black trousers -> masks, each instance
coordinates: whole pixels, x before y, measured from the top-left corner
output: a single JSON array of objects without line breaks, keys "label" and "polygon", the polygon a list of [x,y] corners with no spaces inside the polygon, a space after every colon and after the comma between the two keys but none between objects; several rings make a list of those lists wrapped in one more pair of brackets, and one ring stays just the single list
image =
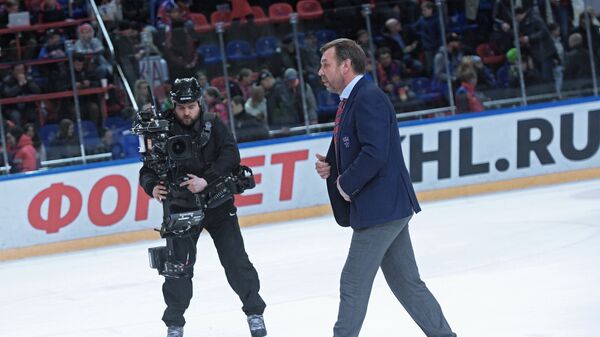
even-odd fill
[{"label": "black trousers", "polygon": [[[217,250],[220,261],[225,271],[228,282],[232,289],[236,292],[243,304],[242,309],[246,315],[263,314],[266,305],[259,293],[260,284],[257,272],[250,261],[246,252],[241,234],[237,216],[235,212],[235,207],[231,206],[232,212],[218,212],[223,214],[216,216],[207,215],[202,226],[210,233]],[[167,326],[185,326],[184,312],[189,306],[193,290],[191,277],[189,278],[166,278],[162,288],[164,299],[167,305],[162,319]],[[201,230],[196,231],[173,239],[173,247],[177,261],[193,266],[196,259],[196,246]]]}]

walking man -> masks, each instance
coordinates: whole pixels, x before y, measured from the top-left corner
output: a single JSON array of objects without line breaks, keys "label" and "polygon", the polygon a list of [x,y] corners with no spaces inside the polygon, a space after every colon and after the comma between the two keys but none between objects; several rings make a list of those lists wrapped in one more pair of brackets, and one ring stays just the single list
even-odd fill
[{"label": "walking man", "polygon": [[332,141],[326,157],[317,154],[316,171],[326,182],[334,216],[339,225],[352,227],[353,234],[348,256],[340,279],[340,300],[338,318],[334,328],[334,337],[358,337],[366,312],[374,278],[380,266],[391,290],[418,325],[428,337],[455,337],[443,314],[439,304],[420,278],[409,235],[408,224],[414,212],[419,212],[420,208],[403,158],[394,109],[384,92],[363,77],[366,57],[361,47],[350,39],[338,39],[325,44],[321,49],[322,55],[319,75],[328,91],[339,94],[341,100],[336,115]]}]

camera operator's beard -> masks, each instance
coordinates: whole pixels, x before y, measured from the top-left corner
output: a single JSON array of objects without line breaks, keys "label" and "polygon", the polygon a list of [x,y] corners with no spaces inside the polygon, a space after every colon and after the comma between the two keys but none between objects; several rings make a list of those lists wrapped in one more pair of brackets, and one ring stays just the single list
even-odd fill
[{"label": "camera operator's beard", "polygon": [[180,124],[185,127],[192,127],[200,117],[200,116],[195,117],[197,118],[187,117],[181,117],[181,119],[178,115],[176,118],[179,123]]}]

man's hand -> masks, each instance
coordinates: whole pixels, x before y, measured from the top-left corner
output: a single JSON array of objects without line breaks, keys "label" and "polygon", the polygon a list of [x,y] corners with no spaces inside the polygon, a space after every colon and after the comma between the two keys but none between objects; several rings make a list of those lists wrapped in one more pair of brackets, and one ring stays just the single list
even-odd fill
[{"label": "man's hand", "polygon": [[340,183],[339,182],[339,178],[341,177],[338,177],[338,179],[336,181],[337,188],[339,192],[344,199],[345,200],[349,202],[351,201],[349,195],[345,193],[341,187]]},{"label": "man's hand", "polygon": [[183,182],[178,186],[183,187],[187,187],[188,190],[193,193],[197,193],[201,192],[205,189],[208,184],[206,180],[195,175],[191,174],[186,174],[189,178],[189,180]]},{"label": "man's hand", "polygon": [[164,186],[164,182],[161,181],[161,182],[154,187],[152,193],[153,198],[162,203],[168,193],[168,189]]},{"label": "man's hand", "polygon": [[327,179],[330,175],[331,168],[329,164],[325,161],[326,159],[325,157],[319,154],[316,154],[317,162],[316,160],[315,167],[317,172],[322,179]]}]

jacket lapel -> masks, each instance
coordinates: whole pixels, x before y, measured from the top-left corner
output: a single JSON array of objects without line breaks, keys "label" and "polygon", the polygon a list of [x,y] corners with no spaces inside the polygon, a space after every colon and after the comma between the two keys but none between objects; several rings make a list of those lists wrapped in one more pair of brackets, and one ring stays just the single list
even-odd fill
[{"label": "jacket lapel", "polygon": [[[367,81],[364,76],[355,84],[355,85],[350,94],[347,100],[343,110],[339,126],[338,133],[338,137],[342,136],[341,135],[341,131],[344,127],[344,121],[347,120],[348,115],[351,111],[352,106],[354,102],[354,99],[358,91]],[[338,156],[339,158],[341,151],[341,145],[339,145],[343,143],[340,138],[336,144]],[[340,163],[337,163],[338,169],[341,167]]]}]

